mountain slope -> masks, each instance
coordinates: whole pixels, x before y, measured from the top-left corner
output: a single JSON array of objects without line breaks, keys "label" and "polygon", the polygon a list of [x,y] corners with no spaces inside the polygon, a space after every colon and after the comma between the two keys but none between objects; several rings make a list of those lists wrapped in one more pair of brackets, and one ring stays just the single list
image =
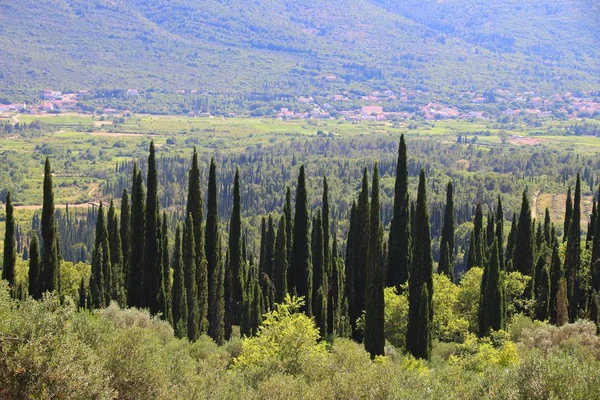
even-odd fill
[{"label": "mountain slope", "polygon": [[[17,0],[0,5],[0,85],[4,94],[33,93],[43,87],[67,89],[137,87],[141,89],[172,90],[178,88],[195,88],[215,92],[278,92],[295,94],[350,89],[394,88],[405,86],[449,94],[463,90],[505,87],[520,90],[535,89],[545,92],[591,88],[600,82],[599,25],[596,20],[600,7],[590,1],[574,0],[560,3],[538,0],[521,3],[515,1],[439,0],[308,0],[303,2],[266,0],[262,1],[224,0],[156,0],[149,2],[141,0]],[[323,79],[323,75],[335,75],[337,79]]]}]

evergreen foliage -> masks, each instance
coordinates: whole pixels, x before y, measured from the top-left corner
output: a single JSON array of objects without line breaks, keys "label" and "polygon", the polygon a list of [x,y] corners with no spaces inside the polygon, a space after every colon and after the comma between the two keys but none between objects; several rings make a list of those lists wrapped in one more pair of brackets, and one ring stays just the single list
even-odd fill
[{"label": "evergreen foliage", "polygon": [[204,331],[203,327],[208,326],[207,322],[204,322],[207,317],[206,313],[201,313],[206,311],[199,302],[199,289],[197,285],[197,271],[196,256],[195,252],[196,248],[194,233],[194,224],[192,214],[189,213],[187,219],[183,236],[183,264],[185,279],[185,290],[187,297],[187,305],[188,315],[187,319],[188,325],[187,332],[187,336],[189,340],[193,341],[197,340]]},{"label": "evergreen foliage", "polygon": [[56,291],[60,292],[60,247],[55,218],[54,196],[52,178],[52,172],[49,159],[47,156],[45,163],[43,187],[43,204],[41,222],[42,249],[42,258],[40,274],[40,289],[41,293],[48,291]]},{"label": "evergreen foliage", "polygon": [[565,254],[564,270],[567,283],[567,292],[569,304],[569,318],[570,322],[574,322],[577,318],[580,305],[580,294],[581,290],[580,283],[581,255],[580,251],[581,233],[580,225],[581,215],[581,184],[579,175],[578,173],[575,190],[572,213],[568,232],[567,246]]},{"label": "evergreen foliage", "polygon": [[144,280],[145,230],[145,205],[144,200],[145,196],[141,171],[134,165],[133,175],[131,214],[130,258],[129,266],[128,287],[127,293],[128,297],[128,305],[134,307],[143,307],[144,303],[144,289],[146,286]]},{"label": "evergreen foliage", "polygon": [[383,273],[384,269],[383,260],[383,227],[380,221],[379,173],[377,163],[375,163],[373,170],[372,192],[371,199],[370,222],[370,238],[368,252],[368,264],[366,278],[365,303],[365,327],[364,340],[365,348],[372,358],[379,355],[384,355],[385,338],[384,333],[384,280]]},{"label": "evergreen foliage", "polygon": [[310,232],[308,206],[308,198],[306,186],[305,169],[303,164],[299,170],[293,230],[292,255],[289,273],[290,273],[291,284],[289,288],[290,292],[294,292],[299,296],[303,296],[306,300],[304,307],[307,315],[312,316],[312,281],[313,277],[312,264],[312,257],[310,247]]},{"label": "evergreen foliage", "polygon": [[433,263],[431,253],[431,241],[426,190],[426,184],[425,171],[421,168],[415,212],[412,261],[409,277],[409,305],[408,324],[406,334],[406,348],[414,357],[427,359],[430,355],[431,345],[431,333],[430,326],[434,312],[432,303],[433,287]]},{"label": "evergreen foliage", "polygon": [[386,287],[395,286],[399,289],[401,284],[405,283],[408,280],[412,246],[411,241],[411,233],[409,207],[408,182],[407,153],[404,135],[401,135],[398,152],[394,197],[393,214],[390,227],[389,242],[388,247],[389,251],[386,283]]},{"label": "evergreen foliage", "polygon": [[172,311],[173,325],[176,336],[180,338],[188,337],[188,301],[186,291],[185,271],[184,268],[182,248],[182,238],[181,225],[177,223],[172,263],[174,272],[173,279],[174,283],[172,293]]},{"label": "evergreen foliage", "polygon": [[281,303],[285,297],[288,294],[287,281],[288,270],[287,257],[286,218],[285,212],[280,218],[277,231],[275,256],[274,260],[275,290],[275,303]]},{"label": "evergreen foliage", "polygon": [[231,273],[231,293],[226,293],[226,298],[230,299],[232,312],[232,323],[237,326],[241,323],[243,299],[243,290],[244,284],[243,279],[241,241],[242,241],[241,212],[239,171],[237,167],[234,180],[233,201],[233,207],[229,227],[229,269]]},{"label": "evergreen foliage", "polygon": [[495,331],[506,328],[506,316],[505,293],[503,280],[499,262],[499,255],[497,239],[495,237],[491,249],[490,260],[489,265],[484,276],[486,280],[482,284],[483,287],[479,313],[480,319],[479,336],[488,336],[493,329]]},{"label": "evergreen foliage", "polygon": [[14,208],[13,206],[10,192],[7,192],[6,199],[6,214],[5,231],[3,255],[2,274],[2,279],[7,280],[9,285],[13,287],[15,283],[15,270],[17,254],[16,246],[15,231]]},{"label": "evergreen foliage", "polygon": [[143,305],[149,308],[151,313],[156,314],[160,312],[165,313],[161,306],[161,298],[164,299],[164,289],[161,246],[160,221],[160,217],[158,197],[158,179],[156,167],[156,160],[154,142],[152,141],[150,145],[150,153],[148,158],[147,185],[145,213],[145,227],[144,268],[143,279],[145,292]]},{"label": "evergreen foliage", "polygon": [[29,295],[35,299],[41,298],[42,292],[40,278],[41,267],[40,252],[39,244],[37,234],[34,232],[31,239],[29,243],[29,271],[28,275],[29,285]]},{"label": "evergreen foliage", "polygon": [[438,269],[438,273],[447,275],[451,281],[454,281],[454,233],[455,229],[454,222],[454,213],[453,190],[452,182],[450,181],[447,186],[447,196],[444,217],[444,224],[442,230],[440,242],[440,259]]}]

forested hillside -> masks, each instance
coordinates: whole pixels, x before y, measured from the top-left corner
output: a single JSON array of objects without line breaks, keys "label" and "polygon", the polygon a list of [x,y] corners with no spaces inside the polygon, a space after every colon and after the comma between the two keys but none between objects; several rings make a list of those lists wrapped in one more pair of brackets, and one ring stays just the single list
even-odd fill
[{"label": "forested hillside", "polygon": [[535,89],[548,93],[590,88],[598,79],[598,4],[581,0],[558,4],[538,0],[525,3],[500,1],[390,2],[385,0],[284,2],[274,1],[249,2],[239,1],[160,1],[54,0],[43,2],[20,0],[0,5],[0,79],[5,97],[31,95],[46,87],[76,90],[82,88],[136,88],[172,91],[181,88],[223,93],[242,92],[301,94],[331,92],[343,90],[392,89],[402,86],[449,95],[462,90],[486,90],[490,88]]}]

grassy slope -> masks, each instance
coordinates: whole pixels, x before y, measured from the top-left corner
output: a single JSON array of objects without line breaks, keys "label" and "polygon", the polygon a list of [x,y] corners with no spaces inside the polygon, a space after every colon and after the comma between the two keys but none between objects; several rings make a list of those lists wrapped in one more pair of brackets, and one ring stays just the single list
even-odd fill
[{"label": "grassy slope", "polygon": [[[0,81],[8,93],[47,86],[76,89],[83,87],[196,88],[212,91],[279,91],[297,93],[337,90],[343,88],[396,88],[401,85],[418,86],[448,92],[471,88],[483,89],[499,86],[553,90],[564,88],[584,88],[598,80],[600,52],[595,45],[598,29],[590,16],[590,2],[579,0],[549,9],[539,0],[516,9],[516,1],[483,3],[474,0],[439,2],[427,1],[420,8],[412,1],[394,5],[390,0],[312,0],[301,2],[267,0],[249,3],[241,0],[196,2],[189,0],[166,1],[50,0],[46,2],[20,0],[0,5]],[[499,52],[488,39],[474,39],[483,32],[515,37],[515,53]],[[553,66],[543,65],[544,55],[553,49],[562,56]],[[323,73],[345,78],[331,82],[320,79]]]}]

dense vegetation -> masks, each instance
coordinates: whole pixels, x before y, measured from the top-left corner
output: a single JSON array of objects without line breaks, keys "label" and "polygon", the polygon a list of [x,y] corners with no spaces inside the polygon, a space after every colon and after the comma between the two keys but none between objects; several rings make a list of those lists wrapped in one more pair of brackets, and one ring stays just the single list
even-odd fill
[{"label": "dense vegetation", "polygon": [[[304,164],[299,167],[295,190],[282,190],[282,200],[261,221],[259,248],[255,250],[241,222],[244,207],[239,169],[235,169],[229,226],[219,222],[219,175],[215,158],[210,159],[206,196],[202,194],[198,153],[194,151],[188,172],[186,213],[161,212],[159,168],[153,141],[143,170],[133,163],[131,186],[123,189],[120,214],[111,199],[107,213],[101,203],[96,213],[87,213],[88,222],[95,218],[91,264],[65,262],[61,256],[60,226],[69,233],[69,212],[61,219],[55,209],[50,158],[45,159],[41,221],[35,219],[27,246],[18,246],[11,192],[7,193],[3,272],[14,301],[4,288],[5,314],[19,321],[27,312],[44,317],[35,331],[36,318],[2,326],[6,395],[81,392],[80,396],[129,397],[120,380],[144,372],[140,365],[116,372],[110,359],[70,380],[60,364],[39,375],[36,369],[61,357],[80,359],[85,372],[103,347],[102,337],[139,334],[147,338],[147,344],[130,345],[141,354],[153,353],[154,366],[146,372],[160,375],[155,385],[139,382],[140,389],[155,397],[168,397],[171,390],[193,397],[212,397],[196,373],[203,370],[202,361],[219,355],[220,363],[205,365],[219,385],[218,396],[228,397],[232,382],[240,382],[251,396],[266,396],[273,391],[303,398],[316,386],[335,394],[340,384],[363,373],[360,397],[370,397],[369,392],[391,397],[424,397],[423,384],[440,389],[451,375],[460,374],[460,384],[452,387],[452,395],[458,398],[482,396],[593,398],[593,371],[600,359],[598,338],[600,277],[600,226],[595,196],[589,221],[582,214],[582,181],[579,173],[567,196],[564,217],[556,229],[547,208],[543,221],[533,219],[528,190],[524,189],[509,230],[500,196],[484,217],[482,201],[476,201],[472,223],[469,207],[456,213],[454,183],[439,195],[446,201],[431,224],[426,168],[420,168],[416,197],[408,183],[409,165],[407,146],[402,136],[398,152],[388,167],[395,183],[387,222],[380,200],[380,162],[363,169],[359,194],[351,206],[348,222],[342,213],[331,213],[328,179],[322,179],[321,199],[313,209]],[[18,328],[36,340],[48,328],[53,342],[63,334],[80,344],[66,349],[42,341],[39,345],[50,359],[27,365]],[[459,263],[455,216],[467,230],[463,261]],[[584,379],[571,377],[575,372],[557,367],[567,359],[586,371]],[[407,384],[381,386],[371,374],[395,377]],[[483,378],[503,369],[506,386]],[[173,369],[185,368],[193,379],[185,382]],[[146,308],[154,320],[133,309],[120,312],[119,307]],[[554,376],[573,380],[569,388],[552,381]],[[441,235],[439,248],[434,262],[432,241]],[[173,348],[184,357],[173,366]],[[339,368],[345,371],[345,379],[334,378]],[[169,247],[169,235],[175,229],[174,247]]]},{"label": "dense vegetation", "polygon": [[[229,2],[158,1],[54,0],[42,3],[29,0],[22,0],[3,4],[0,16],[0,79],[3,89],[0,98],[16,102],[38,100],[38,91],[48,87],[60,90],[98,89],[98,96],[113,101],[131,86],[145,91],[146,96],[134,101],[122,100],[129,108],[145,102],[145,107],[157,111],[166,107],[174,113],[183,99],[173,95],[176,89],[199,89],[202,93],[233,94],[224,100],[233,103],[262,98],[284,99],[298,95],[330,94],[343,92],[364,93],[407,86],[411,90],[423,90],[455,100],[462,91],[483,91],[502,88],[522,92],[533,86],[546,93],[591,89],[598,76],[597,22],[594,18],[600,11],[597,4],[581,0],[557,5],[540,0],[523,3],[518,1],[416,2],[397,2],[378,0],[328,2],[317,0],[304,4],[289,1]],[[213,102],[208,96],[193,96],[184,102]]]}]

